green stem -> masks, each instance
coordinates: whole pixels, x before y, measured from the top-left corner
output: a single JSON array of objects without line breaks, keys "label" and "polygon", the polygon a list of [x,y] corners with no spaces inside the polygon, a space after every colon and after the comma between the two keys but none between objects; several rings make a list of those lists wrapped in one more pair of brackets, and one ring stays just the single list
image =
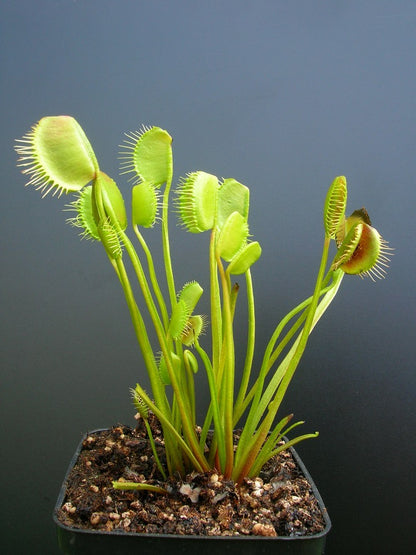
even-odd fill
[{"label": "green stem", "polygon": [[233,414],[235,359],[233,331],[232,326],[232,321],[230,291],[230,284],[223,267],[220,257],[216,257],[222,285],[223,297],[224,331],[225,341],[223,344],[223,350],[225,347],[225,372],[223,382],[224,387],[222,393],[224,400],[224,425],[225,439],[226,461],[224,472],[224,477],[229,478],[232,473],[234,461],[233,428]]},{"label": "green stem", "polygon": [[163,409],[167,411],[168,418],[170,414],[163,385],[160,379],[152,349],[144,322],[136,303],[134,297],[128,276],[122,258],[116,260],[117,271],[126,299],[135,331],[137,339],[141,349],[145,364],[149,371],[149,377],[151,382],[152,390],[156,400]]},{"label": "green stem", "polygon": [[162,220],[162,236],[164,259],[166,273],[166,277],[170,299],[172,310],[175,305],[176,301],[176,292],[170,252],[169,231],[168,221],[169,211],[168,209],[169,205],[169,197],[173,174],[173,167],[170,167],[169,173],[166,183],[163,197]]},{"label": "green stem", "polygon": [[[288,341],[287,342],[285,338],[273,352],[270,356],[268,363],[268,370],[271,368],[286,345]],[[320,296],[325,295],[334,285],[334,281],[328,287],[327,284],[333,276],[333,272],[329,271],[325,277],[322,283],[321,287]],[[306,308],[311,304],[313,297],[311,296],[292,311],[285,320],[288,321],[297,313]],[[296,328],[295,330],[296,332],[299,326],[306,318],[307,313],[306,311],[300,316],[299,321],[295,323]],[[273,346],[276,342],[275,340]]]},{"label": "green stem", "polygon": [[292,359],[288,369],[283,379],[284,388],[286,390],[301,358],[305,349],[312,326],[313,326],[314,318],[318,303],[327,262],[330,243],[330,238],[325,237],[323,251],[321,259],[321,262],[311,303],[309,307],[305,324],[301,335],[299,344]]},{"label": "green stem", "polygon": [[155,461],[158,468],[165,482],[167,478],[157,453],[156,447],[151,429],[151,428],[147,419],[144,419],[144,421],[149,440]]},{"label": "green stem", "polygon": [[[213,405],[212,401],[211,401],[207,411],[206,415],[200,436],[200,448],[204,448],[208,434],[209,430],[211,429],[211,425],[213,418]],[[208,460],[211,461],[210,457]]]},{"label": "green stem", "polygon": [[189,400],[190,408],[192,416],[193,426],[196,427],[196,416],[195,393],[195,383],[193,371],[191,367],[187,358],[183,357],[183,363],[185,370],[186,376],[186,380],[187,396]]},{"label": "green stem", "polygon": [[[218,449],[221,466],[221,470],[225,469],[226,461],[226,455],[224,434],[223,423],[220,412],[218,396],[218,392],[216,380],[211,363],[207,354],[200,346],[197,339],[195,339],[195,347],[205,367],[207,375],[210,392],[212,414],[214,422],[215,433],[217,440]],[[207,431],[204,424],[204,432],[205,438]],[[203,444],[199,443],[202,449],[204,446],[205,441]]]},{"label": "green stem", "polygon": [[210,267],[210,291],[211,313],[212,348],[212,364],[215,376],[217,375],[220,362],[220,354],[222,342],[222,324],[221,305],[219,289],[217,266],[215,252],[216,232],[213,228],[210,238],[209,263]]},{"label": "green stem", "polygon": [[167,330],[169,323],[169,318],[168,314],[162,293],[157,279],[154,265],[153,260],[151,253],[143,236],[140,232],[136,224],[133,229],[145,253],[148,262],[149,274],[153,289],[159,305],[165,330]]},{"label": "green stem", "polygon": [[246,275],[247,300],[248,316],[248,331],[246,357],[241,382],[234,408],[234,428],[240,417],[240,413],[248,387],[251,373],[255,346],[255,310],[253,286],[251,274],[250,270],[247,270]]}]

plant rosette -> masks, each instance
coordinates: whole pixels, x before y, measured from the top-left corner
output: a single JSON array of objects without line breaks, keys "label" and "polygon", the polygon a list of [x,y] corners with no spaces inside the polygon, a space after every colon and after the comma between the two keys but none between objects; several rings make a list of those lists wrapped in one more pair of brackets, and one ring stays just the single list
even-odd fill
[{"label": "plant rosette", "polygon": [[[251,269],[263,253],[259,242],[251,240],[249,220],[250,189],[232,177],[219,180],[215,175],[202,171],[192,171],[180,180],[172,196],[173,166],[172,141],[170,134],[158,127],[144,127],[138,132],[128,133],[121,149],[121,173],[130,176],[131,189],[129,217],[123,196],[115,181],[101,170],[92,146],[78,122],[70,116],[43,117],[17,144],[18,164],[29,177],[29,184],[46,194],[72,194],[76,197],[66,208],[74,213],[67,221],[80,231],[80,236],[101,245],[121,285],[152,390],[145,391],[139,375],[131,394],[154,466],[153,475],[167,483],[178,476],[183,481],[190,475],[221,476],[221,481],[238,489],[259,478],[265,470],[293,446],[303,440],[317,437],[317,432],[291,436],[302,421],[293,422],[293,415],[280,415],[280,407],[307,345],[310,334],[337,294],[345,274],[368,276],[374,281],[385,276],[392,250],[371,223],[367,211],[363,208],[346,217],[347,183],[343,175],[334,179],[326,195],[323,212],[323,248],[315,282],[310,295],[279,321],[265,346],[259,367],[253,363],[256,347],[256,319],[254,286]],[[172,208],[184,230],[193,234],[207,233],[210,237],[206,261],[209,289],[206,293],[192,274],[192,261],[186,268],[190,275],[178,286],[177,270],[171,256],[170,219]],[[123,472],[105,486],[124,495],[174,497],[165,486],[150,484],[134,471],[130,480]],[[243,294],[246,305],[246,344],[235,343],[236,305]],[[204,418],[197,422],[196,414],[200,414],[196,384],[202,373],[208,384],[209,402]],[[145,236],[159,231],[163,248],[163,264],[155,261]],[[198,304],[203,294],[209,296],[209,317],[199,313]],[[236,351],[243,355],[243,367],[236,365]],[[75,503],[73,514],[81,510]]]}]

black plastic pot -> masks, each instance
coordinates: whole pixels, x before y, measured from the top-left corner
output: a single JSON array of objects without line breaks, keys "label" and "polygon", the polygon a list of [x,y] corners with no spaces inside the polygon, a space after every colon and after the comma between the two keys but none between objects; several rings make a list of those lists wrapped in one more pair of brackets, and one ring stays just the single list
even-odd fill
[{"label": "black plastic pot", "polygon": [[[121,531],[108,532],[80,529],[64,525],[57,519],[57,512],[62,506],[65,501],[67,477],[78,459],[84,439],[88,436],[84,435],[70,463],[56,503],[53,517],[57,527],[59,547],[64,554],[85,555],[97,554],[120,555],[154,555],[158,552],[168,555],[180,554],[185,555],[212,555],[215,550],[218,554],[241,555],[272,555],[276,554],[299,555],[322,555],[325,551],[326,537],[330,530],[331,523],[322,499],[312,479],[296,451],[291,447],[291,451],[302,472],[309,482],[325,518],[325,528],[321,533],[311,536],[275,537],[243,536],[226,537],[220,536],[183,536],[128,533]],[[98,432],[103,430],[94,430]]]}]

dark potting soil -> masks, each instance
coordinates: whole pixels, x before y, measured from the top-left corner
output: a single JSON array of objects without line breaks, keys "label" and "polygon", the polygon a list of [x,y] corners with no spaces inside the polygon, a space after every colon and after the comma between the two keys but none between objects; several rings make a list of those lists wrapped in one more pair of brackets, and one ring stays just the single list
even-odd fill
[{"label": "dark potting soil", "polygon": [[[108,531],[117,530],[140,533],[223,536],[247,535],[280,536],[312,535],[321,532],[325,526],[324,517],[309,484],[289,451],[284,451],[271,460],[257,478],[247,479],[239,486],[224,478],[216,471],[200,474],[194,472],[181,479],[169,479],[165,482],[157,469],[143,423],[140,419],[136,429],[120,425],[109,430],[92,433],[83,441],[81,453],[68,479],[66,496],[58,515],[59,520],[66,525],[78,528]],[[120,491],[112,488],[112,482],[120,479],[136,482],[144,482],[168,489],[169,495],[147,491]],[[151,417],[150,421],[159,457],[163,464],[164,454],[163,442],[157,421]]]}]

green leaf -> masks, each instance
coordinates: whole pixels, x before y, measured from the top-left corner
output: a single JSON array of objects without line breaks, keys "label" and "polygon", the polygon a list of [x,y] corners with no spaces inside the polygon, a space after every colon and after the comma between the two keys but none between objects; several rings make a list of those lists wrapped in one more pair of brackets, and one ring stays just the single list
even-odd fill
[{"label": "green leaf", "polygon": [[149,408],[148,406],[140,395],[136,385],[136,389],[130,388],[130,391],[132,398],[133,403],[137,411],[144,420],[147,420],[149,415]]},{"label": "green leaf", "polygon": [[[346,230],[352,225],[351,229],[338,251],[342,251],[343,247],[351,233],[358,228],[362,228],[358,240],[354,249],[350,248],[348,252],[349,256],[344,255],[337,265],[343,271],[348,274],[353,274],[362,276],[368,276],[375,282],[374,278],[383,279],[386,274],[385,268],[388,268],[390,249],[387,242],[381,236],[377,230],[369,224],[370,220],[364,208],[353,213],[346,221]],[[360,220],[362,223],[355,223]]]},{"label": "green leaf", "polygon": [[187,306],[185,302],[180,299],[173,308],[170,322],[169,327],[169,332],[174,339],[178,339],[185,329],[189,316],[189,311]]},{"label": "green leaf", "polygon": [[238,212],[246,222],[248,220],[249,204],[249,189],[232,178],[229,178],[224,180],[218,191],[217,222],[216,223],[220,230],[230,215],[234,212]]},{"label": "green leaf", "polygon": [[187,175],[186,179],[181,180],[176,191],[176,204],[182,225],[191,233],[199,233],[213,228],[215,220],[217,198],[218,186],[218,180],[216,176],[201,171],[197,171]]},{"label": "green leaf", "polygon": [[98,169],[98,164],[93,150],[83,130],[76,120],[69,116],[51,116],[42,118],[21,140],[17,140],[16,151],[20,156],[18,166],[22,167],[22,173],[29,175],[31,180],[26,185],[33,185],[37,189],[41,190],[44,196],[51,192],[61,194],[79,191],[86,185],[93,180]]},{"label": "green leaf", "polygon": [[[111,179],[108,175],[101,171],[99,171],[93,185],[93,200],[95,203],[94,212],[97,216],[97,221],[110,219],[113,225],[118,224],[122,230],[125,230],[127,226],[127,217],[123,198],[121,193],[114,180]],[[116,222],[112,219],[114,214]]]},{"label": "green leaf", "polygon": [[190,316],[186,324],[185,328],[180,337],[182,343],[187,346],[192,346],[199,337],[203,332],[205,328],[205,317],[201,315],[196,315],[194,316]]},{"label": "green leaf", "polygon": [[363,230],[363,224],[359,223],[355,223],[353,227],[350,229],[339,248],[334,258],[331,268],[332,270],[336,270],[349,261],[353,255],[359,243]]},{"label": "green leaf", "polygon": [[158,127],[152,127],[148,129],[144,128],[140,131],[126,134],[127,139],[122,146],[121,158],[123,161],[121,165],[121,174],[134,173],[133,180],[147,182],[154,186],[158,187],[167,182],[171,178],[173,165],[171,144],[172,140],[171,136],[164,130]]},{"label": "green leaf", "polygon": [[159,486],[153,485],[152,484],[135,482],[120,480],[122,481],[112,481],[112,485],[113,489],[124,491],[150,491],[156,493],[165,494],[170,493],[165,489]]},{"label": "green leaf", "polygon": [[[167,367],[166,360],[162,354],[159,364],[159,374],[163,384],[166,385],[170,385],[171,381]],[[180,374],[181,366],[181,361],[180,357],[173,352],[171,352],[170,355],[173,368],[174,371],[177,376]]]},{"label": "green leaf", "polygon": [[195,281],[191,281],[193,282],[186,283],[182,289],[177,300],[182,301],[186,304],[189,316],[192,313],[198,302],[203,292],[203,288]]},{"label": "green leaf", "polygon": [[326,236],[334,239],[344,219],[347,199],[347,184],[345,176],[340,176],[335,178],[328,191],[325,202],[324,209],[324,225]]},{"label": "green leaf", "polygon": [[186,364],[187,363],[195,375],[198,371],[198,362],[195,356],[190,350],[186,349],[185,349],[183,353],[184,359]]},{"label": "green leaf", "polygon": [[138,225],[147,228],[152,227],[156,220],[158,209],[158,197],[156,188],[147,182],[143,182],[132,187],[132,226]]},{"label": "green leaf", "polygon": [[119,240],[117,231],[112,224],[109,219],[99,223],[97,227],[100,238],[106,251],[110,258],[114,260],[118,259],[122,257],[122,248]]},{"label": "green leaf", "polygon": [[79,195],[77,199],[68,205],[68,209],[76,212],[76,216],[67,219],[67,223],[82,230],[81,237],[89,239],[100,240],[97,224],[93,213],[92,192],[92,186],[88,185],[81,190],[78,194]]},{"label": "green leaf", "polygon": [[226,271],[230,274],[236,275],[243,274],[260,258],[262,250],[260,244],[257,242],[253,242],[248,244],[239,251],[232,259]]},{"label": "green leaf", "polygon": [[248,226],[246,220],[239,212],[235,211],[230,214],[221,229],[217,239],[216,248],[217,254],[227,261],[231,261],[232,259],[245,244],[248,236]]}]

